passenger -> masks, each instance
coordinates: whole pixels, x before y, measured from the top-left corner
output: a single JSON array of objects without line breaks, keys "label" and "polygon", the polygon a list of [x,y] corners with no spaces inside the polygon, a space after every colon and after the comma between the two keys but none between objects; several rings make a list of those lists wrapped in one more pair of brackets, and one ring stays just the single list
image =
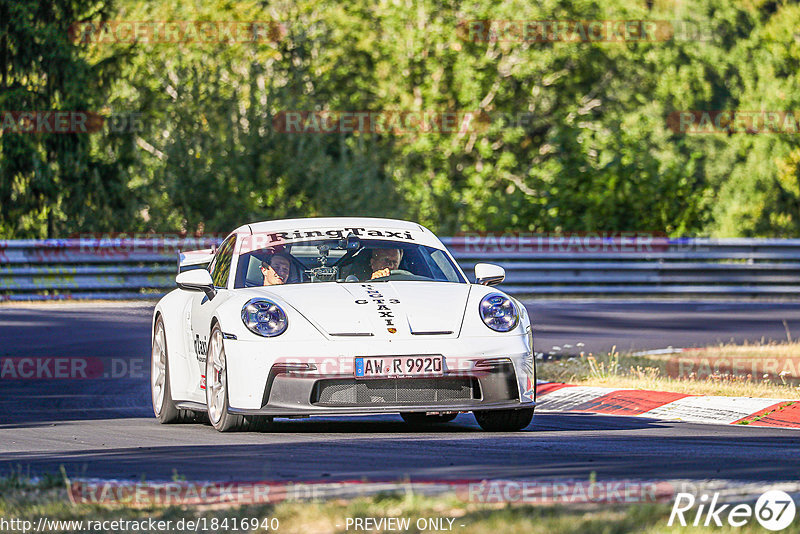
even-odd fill
[{"label": "passenger", "polygon": [[273,254],[261,263],[261,271],[264,277],[264,286],[281,285],[286,283],[289,278],[291,271],[291,259],[285,255],[281,254]]}]

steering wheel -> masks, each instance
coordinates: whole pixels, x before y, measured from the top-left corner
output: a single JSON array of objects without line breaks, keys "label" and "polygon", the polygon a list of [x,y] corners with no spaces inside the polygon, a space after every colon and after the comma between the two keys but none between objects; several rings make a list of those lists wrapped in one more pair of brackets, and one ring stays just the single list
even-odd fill
[{"label": "steering wheel", "polygon": [[387,276],[378,277],[370,280],[376,280],[380,281],[385,280],[391,280],[393,276],[406,276],[417,277],[414,274],[406,270],[398,269],[396,270],[390,270],[390,274]]}]

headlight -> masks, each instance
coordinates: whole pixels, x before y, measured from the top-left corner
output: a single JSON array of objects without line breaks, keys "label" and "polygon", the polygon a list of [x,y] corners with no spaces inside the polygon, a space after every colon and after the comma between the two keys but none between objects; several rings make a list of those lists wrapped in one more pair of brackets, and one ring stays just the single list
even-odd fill
[{"label": "headlight", "polygon": [[284,311],[276,304],[268,299],[260,298],[254,298],[247,302],[244,306],[241,313],[242,321],[249,330],[258,335],[265,337],[274,337],[283,333],[286,329],[288,325],[288,320]]},{"label": "headlight", "polygon": [[517,327],[519,316],[516,308],[509,298],[500,294],[494,293],[486,296],[481,300],[479,308],[480,315],[484,323],[493,330],[500,332],[507,332]]}]

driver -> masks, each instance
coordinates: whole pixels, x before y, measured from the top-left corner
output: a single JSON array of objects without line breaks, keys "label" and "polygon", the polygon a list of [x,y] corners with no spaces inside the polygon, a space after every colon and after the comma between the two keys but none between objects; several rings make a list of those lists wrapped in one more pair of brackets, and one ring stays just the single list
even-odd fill
[{"label": "driver", "polygon": [[261,263],[261,271],[264,277],[264,286],[281,285],[286,283],[290,275],[291,269],[291,260],[286,256],[282,254],[273,254]]},{"label": "driver", "polygon": [[371,249],[370,266],[373,272],[370,279],[389,276],[391,270],[397,270],[402,259],[402,249],[390,248],[392,249]]}]

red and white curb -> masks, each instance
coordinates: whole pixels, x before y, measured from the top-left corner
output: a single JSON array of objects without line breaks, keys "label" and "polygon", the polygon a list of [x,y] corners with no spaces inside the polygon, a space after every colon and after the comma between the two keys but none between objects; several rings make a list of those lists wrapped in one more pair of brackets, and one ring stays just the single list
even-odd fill
[{"label": "red and white curb", "polygon": [[568,412],[581,412],[616,415],[639,416],[665,420],[677,420],[696,423],[735,424],[768,427],[800,428],[800,400],[773,399],[741,397],[707,396],[665,392],[567,385],[559,383],[539,383],[537,387],[537,410]]}]

